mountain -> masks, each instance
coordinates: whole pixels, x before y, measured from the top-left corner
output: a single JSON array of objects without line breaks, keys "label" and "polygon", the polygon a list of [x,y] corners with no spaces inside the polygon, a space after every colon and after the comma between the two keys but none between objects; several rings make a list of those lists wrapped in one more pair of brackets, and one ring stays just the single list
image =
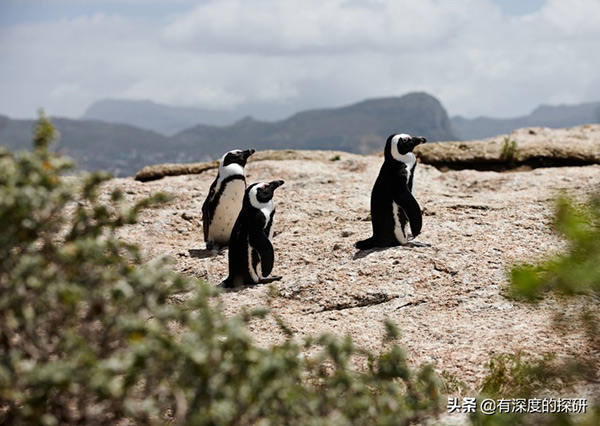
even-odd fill
[{"label": "mountain", "polygon": [[189,129],[174,136],[174,141],[191,149],[192,153],[208,155],[214,158],[220,156],[222,152],[239,147],[253,147],[257,149],[315,149],[338,150],[357,153],[369,153],[381,150],[385,140],[390,134],[401,131],[409,134],[426,136],[430,141],[444,141],[457,139],[445,110],[436,98],[424,93],[413,93],[400,97],[373,99],[340,108],[314,110],[298,113],[287,119],[275,122],[265,122],[247,118],[227,127],[220,127],[201,125]]},{"label": "mountain", "polygon": [[[90,171],[97,170],[108,170],[119,176],[131,175],[138,169],[147,165],[161,162],[190,161],[182,155],[177,155],[177,151],[169,149],[170,142],[169,138],[154,132],[137,128],[129,125],[107,123],[87,120],[76,120],[60,118],[52,118],[52,122],[60,134],[59,142],[53,145],[54,149],[58,150],[75,159],[80,167]],[[32,145],[32,138],[35,121],[31,120],[13,120],[6,117],[0,116],[0,145],[8,147],[13,150],[22,149],[30,149]]]},{"label": "mountain", "polygon": [[143,101],[106,99],[97,102],[90,106],[81,118],[85,120],[90,120],[114,123],[129,124],[141,128],[148,129],[161,134],[171,136],[183,130],[201,123],[210,123],[214,125],[229,125],[243,116],[232,112],[188,107],[177,107],[158,104],[151,101]]},{"label": "mountain", "polygon": [[535,109],[531,114],[521,117],[502,119],[483,117],[472,119],[468,119],[458,116],[452,117],[451,121],[452,125],[457,131],[461,139],[466,140],[480,139],[499,135],[512,132],[513,130],[525,127],[538,127],[561,128],[589,124],[600,123],[600,102],[575,105],[563,105],[555,106],[543,105]]},{"label": "mountain", "polygon": [[[198,125],[170,137],[151,130],[144,130],[131,125],[92,120],[75,120],[53,117],[53,122],[62,136],[57,148],[74,158],[82,168],[89,170],[105,169],[119,176],[130,176],[146,165],[168,162],[194,162],[217,158],[230,149],[252,147],[256,149],[328,149],[358,153],[381,152],[386,137],[390,134],[401,131],[411,134],[425,136],[431,141],[457,140],[446,112],[437,99],[424,93],[413,93],[400,97],[369,100],[341,108],[313,110],[296,114],[284,120],[271,122],[261,121],[248,117],[228,126]],[[0,145],[7,145],[12,148],[30,148],[34,123],[30,120],[12,120],[6,117],[0,117]]]}]

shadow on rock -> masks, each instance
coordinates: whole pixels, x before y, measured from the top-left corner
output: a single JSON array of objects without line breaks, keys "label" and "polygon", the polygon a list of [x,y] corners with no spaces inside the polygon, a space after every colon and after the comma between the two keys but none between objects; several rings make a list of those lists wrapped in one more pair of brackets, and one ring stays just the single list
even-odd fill
[{"label": "shadow on rock", "polygon": [[257,286],[269,284],[280,280],[283,278],[280,276],[271,276],[266,278],[262,278],[258,283],[240,286],[234,287],[225,287],[225,281],[220,283],[215,287],[222,289],[225,293],[232,292],[238,292],[250,288]]},{"label": "shadow on rock", "polygon": [[203,259],[212,257],[216,257],[222,253],[222,251],[203,249],[190,249],[188,250],[190,257],[199,259]]},{"label": "shadow on rock", "polygon": [[373,253],[379,252],[394,248],[412,248],[431,247],[432,244],[413,241],[406,242],[406,244],[386,247],[375,247],[370,249],[364,250],[359,250],[353,255],[353,260],[356,260],[364,258]]}]

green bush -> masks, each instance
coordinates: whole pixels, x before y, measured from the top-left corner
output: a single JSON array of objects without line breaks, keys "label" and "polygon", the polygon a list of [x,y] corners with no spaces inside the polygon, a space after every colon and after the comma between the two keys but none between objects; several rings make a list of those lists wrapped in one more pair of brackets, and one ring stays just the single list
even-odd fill
[{"label": "green bush", "polygon": [[[593,353],[600,351],[600,332],[597,297],[600,290],[600,194],[596,194],[584,203],[578,205],[575,201],[564,196],[557,200],[554,229],[566,243],[565,252],[542,261],[536,265],[518,265],[511,270],[510,297],[529,302],[536,302],[549,293],[554,292],[559,310],[571,303],[577,303],[581,313],[580,318],[582,329],[587,331],[587,339]],[[565,392],[566,388],[584,380],[593,385],[599,376],[597,360],[579,357],[563,360],[558,364],[551,355],[547,355],[540,361],[523,361],[521,354],[513,355],[501,355],[492,359],[488,365],[490,371],[482,386],[482,394],[494,397],[516,398],[536,396],[534,392]],[[471,416],[472,423],[478,425],[600,425],[600,414],[599,401],[590,400],[586,416],[575,417],[566,413],[556,413],[547,415],[506,413],[489,417],[477,412]],[[559,321],[554,324],[559,332],[564,326],[573,327],[572,320],[568,319],[566,324]]]},{"label": "green bush", "polygon": [[482,384],[481,393],[495,397],[514,398],[523,398],[536,397],[535,392],[553,389],[559,389],[566,384],[560,378],[558,373],[551,363],[554,358],[554,354],[547,354],[541,360],[531,361],[524,359],[524,355],[520,352],[514,355],[510,354],[500,354],[495,356],[488,362],[487,366],[489,373],[485,378]]},{"label": "green bush", "polygon": [[586,203],[579,205],[572,200],[563,196],[557,202],[554,224],[554,228],[560,237],[566,241],[567,247],[565,253],[546,260],[537,265],[527,265],[515,267],[511,272],[512,294],[517,297],[523,297],[529,300],[533,300],[543,295],[545,291],[552,290],[566,295],[583,294],[600,294],[600,194],[596,194]]},{"label": "green bush", "polygon": [[139,210],[169,199],[162,193],[129,207],[116,189],[105,204],[99,200],[99,187],[110,178],[104,174],[93,174],[82,178],[62,177],[74,167],[68,159],[49,153],[47,149],[55,133],[50,122],[42,116],[35,135],[35,149],[31,152],[12,153],[3,148],[0,153],[0,424],[82,424],[89,425],[140,424],[233,424],[290,425],[405,424],[429,414],[440,405],[439,381],[430,365],[412,372],[400,348],[393,341],[398,335],[392,324],[386,324],[389,338],[384,353],[376,354],[356,348],[349,337],[341,339],[326,335],[296,343],[284,324],[281,333],[289,332],[283,343],[263,349],[253,342],[244,324],[268,314],[264,308],[225,318],[214,287],[172,272],[166,259],[145,263],[138,248],[117,238],[116,229],[135,222]]}]

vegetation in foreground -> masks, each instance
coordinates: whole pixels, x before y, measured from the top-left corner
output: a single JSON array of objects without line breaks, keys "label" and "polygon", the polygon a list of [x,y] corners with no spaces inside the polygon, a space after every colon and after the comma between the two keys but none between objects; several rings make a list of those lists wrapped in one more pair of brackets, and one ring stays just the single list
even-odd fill
[{"label": "vegetation in foreground", "polygon": [[[566,333],[578,328],[585,331],[591,354],[600,353],[600,319],[597,309],[600,292],[600,193],[594,195],[586,202],[579,204],[565,195],[557,199],[554,229],[567,243],[565,252],[547,259],[535,265],[522,265],[514,267],[511,271],[510,297],[529,303],[535,303],[552,294],[557,302],[557,313],[566,311],[572,303],[581,314],[576,319],[580,324],[573,324],[572,320],[559,315],[553,325],[557,333]],[[527,360],[524,354],[499,354],[488,362],[489,373],[482,385],[480,398],[530,398],[551,393],[561,395],[568,391],[572,394],[576,384],[591,384],[597,386],[600,376],[598,359],[581,356],[557,360],[553,354],[546,354],[539,360]],[[479,412],[472,415],[471,420],[476,425],[600,425],[600,401],[589,400],[585,416],[578,416],[568,412],[547,414],[506,413],[487,416]]]},{"label": "vegetation in foreground", "polygon": [[[139,249],[116,238],[116,229],[135,222],[139,211],[169,199],[162,193],[127,208],[118,189],[112,192],[107,203],[99,199],[99,186],[110,177],[104,174],[92,174],[80,179],[65,179],[62,175],[74,167],[68,159],[49,153],[48,146],[55,135],[52,125],[43,115],[36,129],[34,151],[13,153],[5,149],[0,151],[0,351],[0,424],[83,424],[87,425],[142,424],[239,424],[288,425],[407,424],[433,412],[440,404],[440,382],[430,365],[411,371],[400,347],[393,343],[398,334],[394,326],[386,323],[388,339],[385,352],[378,354],[358,349],[348,337],[340,339],[326,334],[296,344],[289,333],[283,343],[266,349],[255,345],[244,326],[249,320],[266,316],[266,310],[256,310],[228,318],[224,317],[213,287],[173,272],[165,259],[144,264]],[[194,294],[187,302],[176,302],[181,292]],[[366,368],[356,369],[357,360]]]},{"label": "vegetation in foreground", "polygon": [[[80,179],[64,179],[63,174],[74,169],[70,160],[49,153],[48,147],[55,133],[50,121],[42,117],[36,130],[33,151],[16,153],[0,149],[0,372],[0,423],[13,424],[217,424],[407,424],[431,415],[441,406],[441,383],[430,365],[411,371],[400,347],[393,343],[399,332],[388,322],[384,353],[376,354],[356,348],[349,337],[340,339],[325,334],[297,344],[283,323],[280,330],[287,337],[282,344],[267,348],[256,347],[245,329],[247,322],[266,316],[263,309],[228,318],[223,315],[213,287],[172,272],[166,259],[144,264],[139,249],[116,238],[116,229],[135,222],[139,211],[170,199],[162,193],[129,207],[124,206],[120,191],[113,191],[108,201],[100,201],[98,187],[110,177],[104,174],[92,174]],[[598,315],[592,305],[600,290],[600,195],[580,206],[565,198],[558,202],[556,229],[568,242],[567,252],[537,265],[516,267],[512,272],[512,296],[535,302],[549,292],[563,293],[562,303],[583,302],[581,321],[596,352],[599,348]],[[596,381],[598,376],[597,363],[580,359],[557,369],[551,356],[532,362],[517,355],[499,355],[489,362],[490,373],[483,384],[482,394],[494,397],[525,397],[569,382],[575,373]],[[572,416],[478,415],[471,417],[473,424],[578,424]],[[598,424],[600,417],[597,410],[585,419],[586,424]],[[189,300],[181,303],[181,293],[193,294]]]}]

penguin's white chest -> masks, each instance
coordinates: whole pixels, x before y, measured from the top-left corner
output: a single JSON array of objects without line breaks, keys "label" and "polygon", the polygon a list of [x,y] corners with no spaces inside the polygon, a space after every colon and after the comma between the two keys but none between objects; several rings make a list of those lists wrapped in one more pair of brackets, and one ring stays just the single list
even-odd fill
[{"label": "penguin's white chest", "polygon": [[[259,282],[263,277],[261,258],[259,252],[253,248],[248,239],[247,244],[247,249],[248,271],[254,282]],[[274,226],[270,223],[271,215],[274,210],[274,203],[272,200],[266,203],[261,203],[258,207],[259,210],[263,215],[265,219],[265,231],[268,232],[267,238],[272,239]]]},{"label": "penguin's white chest", "polygon": [[228,182],[220,198],[212,219],[209,230],[209,237],[215,244],[222,245],[228,244],[231,232],[242,207],[244,193],[246,185],[244,180],[240,179],[236,179]]},{"label": "penguin's white chest", "polygon": [[399,153],[396,157],[395,155],[396,160],[401,162],[405,164],[407,172],[407,181],[409,180],[411,176],[411,172],[416,162],[416,158],[414,154],[410,151],[409,153],[401,155]]},{"label": "penguin's white chest", "polygon": [[272,223],[270,223],[271,217],[271,215],[274,209],[274,205],[273,201],[270,201],[266,207],[261,208],[261,211],[264,216],[265,220],[265,229],[268,233],[267,237],[272,240],[274,228]]},{"label": "penguin's white chest", "polygon": [[249,240],[247,242],[248,268],[248,271],[252,279],[256,283],[258,283],[262,277],[262,270],[259,253],[251,246]]},{"label": "penguin's white chest", "polygon": [[403,215],[404,213],[400,206],[396,202],[392,202],[392,212],[394,223],[394,234],[397,240],[401,244],[406,244],[407,240],[405,229],[400,220],[400,215]]},{"label": "penguin's white chest", "polygon": [[[392,214],[394,222],[394,234],[397,240],[401,244],[406,244],[407,238],[405,226],[403,226],[400,217],[401,215],[406,216],[402,209],[396,202],[392,201]],[[403,155],[398,154],[395,158],[399,161],[403,162],[406,166],[407,178],[407,183],[411,177],[411,172],[416,162],[416,158],[412,152],[408,153]]]}]

